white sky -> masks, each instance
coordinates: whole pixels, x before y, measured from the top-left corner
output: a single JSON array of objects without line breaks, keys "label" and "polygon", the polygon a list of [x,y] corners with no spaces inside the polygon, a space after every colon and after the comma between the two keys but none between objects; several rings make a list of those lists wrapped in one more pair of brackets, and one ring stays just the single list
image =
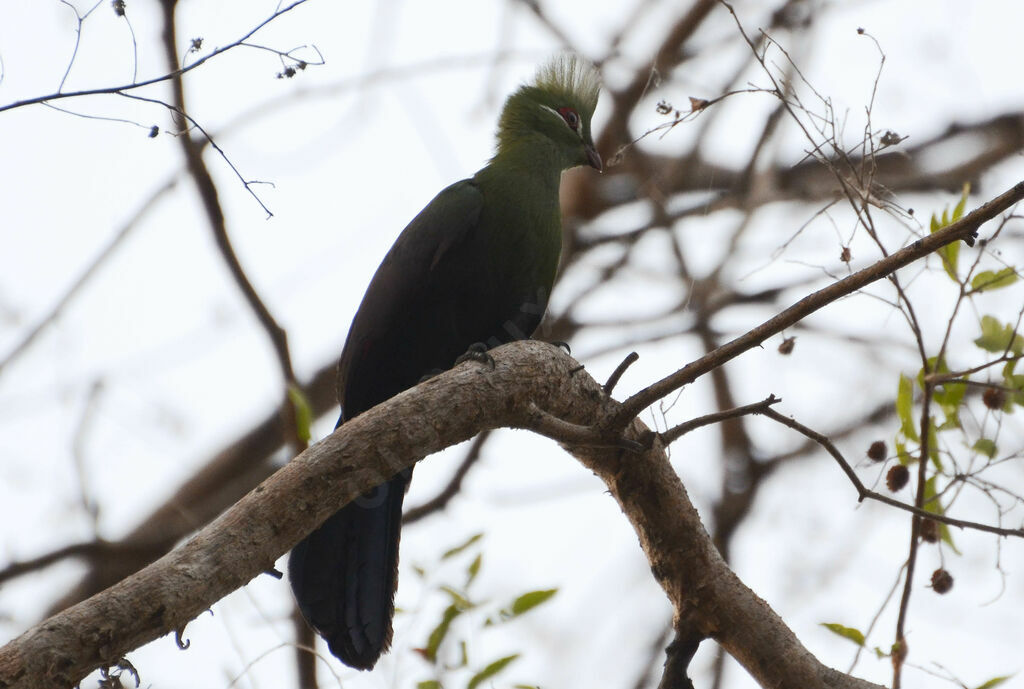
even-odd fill
[{"label": "white sky", "polygon": [[[327,61],[292,80],[273,79],[280,66],[271,53],[237,48],[187,76],[190,111],[216,138],[243,176],[274,183],[254,189],[275,215],[269,220],[222,160],[209,153],[234,244],[247,272],[289,335],[297,371],[307,375],[340,350],[350,319],[380,258],[407,221],[442,187],[485,164],[501,99],[560,44],[520,4],[498,1],[342,3],[311,0],[258,33],[253,42],[279,48],[315,44]],[[136,228],[114,257],[27,354],[0,373],[0,566],[93,535],[80,503],[71,447],[95,382],[102,384],[82,446],[88,490],[103,499],[97,532],[116,540],[206,459],[209,451],[264,414],[280,397],[281,380],[269,347],[221,265],[189,184],[178,184]],[[629,686],[671,610],[647,569],[628,525],[600,484],[549,441],[508,431],[494,442],[447,513],[405,530],[395,652],[372,674],[358,674],[330,660],[346,687],[407,686],[428,676],[426,666],[404,650],[422,644],[445,599],[426,594],[411,565],[434,567],[441,552],[475,532],[486,531],[483,571],[475,593],[496,606],[527,589],[562,587],[551,603],[503,631],[464,625],[476,667],[511,651],[525,654],[493,686],[523,682],[552,687]],[[181,167],[177,141],[128,124],[84,119],[38,106],[0,112],[0,361],[149,196]],[[876,48],[854,29],[866,28],[887,54],[873,121],[920,142],[953,121],[970,122],[1024,107],[1019,36],[1024,2],[891,2],[829,3],[811,41],[789,43],[809,80],[849,115],[849,134],[858,133],[878,64]],[[907,522],[872,504],[856,508],[854,492],[834,466],[821,456],[781,471],[734,542],[735,568],[825,663],[846,670],[853,647],[818,626],[833,620],[865,629],[904,559]],[[917,586],[909,626],[912,661],[931,668],[938,661],[972,687],[996,675],[1021,671],[1019,611],[1024,600],[1024,550],[1018,541],[1002,543],[1003,581],[993,567],[997,545],[991,537],[965,534],[957,538],[964,555],[946,564],[958,578],[953,594],[941,598]],[[186,629],[192,648],[180,653],[168,637],[130,655],[147,686],[227,687],[292,685],[288,587],[265,576],[220,603]],[[894,377],[838,364],[829,339],[807,339],[799,361],[780,360],[771,342],[732,365],[743,404],[776,393],[803,422],[824,429],[843,407],[866,408],[895,390]],[[55,0],[0,0],[0,105],[57,90],[75,43],[73,12]],[[131,37],[105,1],[83,25],[81,45],[65,91],[130,82]],[[707,132],[693,122],[645,145],[670,153],[701,132],[703,153],[724,165],[744,162],[768,98],[753,96],[726,102],[727,113]],[[720,43],[668,89],[650,94],[681,105],[689,95],[710,97],[743,56],[727,14],[718,9],[699,45]],[[180,40],[202,36],[205,49],[230,43],[272,12],[275,2],[182,2]],[[606,316],[658,302],[666,265],[664,242],[652,237],[640,250],[629,280],[603,290],[579,313]],[[544,3],[549,14],[586,56],[597,57],[635,3],[560,1]],[[68,563],[0,588],[0,641],[22,632],[80,569]],[[819,275],[821,264],[837,269],[836,230],[824,223],[746,283],[753,288]],[[706,429],[677,444],[673,457],[698,506],[706,510],[718,489],[720,466],[702,457],[718,436]],[[906,339],[902,320],[862,297],[814,318],[820,326],[859,326],[866,334]],[[658,42],[679,3],[655,2],[623,46],[624,58],[608,65],[607,79],[614,84]],[[748,267],[755,268],[807,218],[784,203],[759,212]],[[688,342],[646,346],[618,392],[623,396],[684,363],[695,350]],[[141,79],[164,72],[154,3],[129,3]],[[71,110],[169,127],[165,112],[113,97],[63,100]],[[715,216],[683,226],[697,272],[721,253],[721,219]],[[406,505],[431,497],[462,455],[459,448],[422,463]],[[587,359],[609,333],[589,333],[572,347],[597,379],[607,375],[623,353]],[[309,97],[320,86],[346,84],[371,71],[431,64],[365,88],[338,88],[328,97]],[[976,202],[1023,178],[1019,156],[985,180]],[[675,421],[709,411],[708,390],[698,383],[671,412]],[[763,24],[773,2],[736,2],[748,32]],[[791,446],[794,438],[766,425],[751,423],[766,450]],[[878,365],[916,373],[912,350],[895,346]],[[888,660],[862,659],[856,673],[882,683],[891,680]],[[556,309],[585,281],[590,265],[569,276],[552,301]],[[946,295],[921,284],[921,310],[944,314]],[[891,607],[870,642],[887,646],[895,623]],[[924,212],[950,202],[950,196],[906,198]],[[597,224],[607,232],[639,222],[626,212]],[[905,687],[937,686],[934,677],[908,670]],[[461,563],[434,572],[428,582],[458,581]],[[1021,444],[1020,420],[1006,421],[1007,446]],[[663,121],[650,107],[639,111],[637,129]],[[857,458],[872,438],[858,437],[842,449]],[[962,509],[986,520],[985,502],[967,499]],[[753,685],[736,669],[726,678],[729,689]],[[709,643],[693,665],[698,674],[710,667]],[[855,257],[871,258],[867,243],[855,245]],[[939,566],[926,554],[918,572]],[[492,70],[496,50],[511,56]],[[720,328],[750,327],[738,319]],[[853,227],[840,217],[841,236]]]}]

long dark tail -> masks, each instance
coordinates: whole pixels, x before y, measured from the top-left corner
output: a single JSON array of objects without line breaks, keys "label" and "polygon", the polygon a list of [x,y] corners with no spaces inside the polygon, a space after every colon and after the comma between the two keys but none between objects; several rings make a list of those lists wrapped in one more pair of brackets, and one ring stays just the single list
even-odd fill
[{"label": "long dark tail", "polygon": [[410,468],[342,508],[292,550],[288,566],[291,585],[302,613],[311,626],[327,640],[331,653],[347,665],[359,669],[371,669],[391,642],[401,522],[402,503],[412,472]]}]

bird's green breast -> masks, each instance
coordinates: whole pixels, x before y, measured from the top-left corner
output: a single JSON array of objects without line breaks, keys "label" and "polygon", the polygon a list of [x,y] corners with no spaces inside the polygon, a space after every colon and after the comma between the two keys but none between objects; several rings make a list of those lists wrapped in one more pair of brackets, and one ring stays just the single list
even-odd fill
[{"label": "bird's green breast", "polygon": [[537,300],[537,307],[544,308],[554,280],[562,245],[562,233],[559,200],[560,169],[535,155],[515,156],[504,153],[473,177],[484,198],[480,222],[482,240],[486,243],[485,258],[496,280],[510,289]]}]

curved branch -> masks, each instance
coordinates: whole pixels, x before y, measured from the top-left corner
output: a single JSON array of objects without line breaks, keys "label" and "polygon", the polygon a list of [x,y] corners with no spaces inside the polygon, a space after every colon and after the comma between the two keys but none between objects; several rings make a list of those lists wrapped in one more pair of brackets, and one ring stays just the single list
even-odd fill
[{"label": "curved branch", "polygon": [[[567,423],[590,426],[619,407],[571,358],[543,343],[525,341],[494,349],[495,370],[465,364],[431,379],[348,422],[292,461],[183,545],[150,566],[105,591],[53,617],[0,648],[0,686],[27,689],[73,685],[95,668],[113,665],[130,650],[173,631],[179,631],[218,600],[270,568],[278,557],[344,504],[423,457],[486,430],[503,426],[530,428],[534,404]],[[804,648],[780,618],[736,577],[717,553],[659,443],[644,452],[626,455],[618,448],[570,447],[572,454],[604,480],[636,530],[656,576],[680,616],[693,623],[700,634],[715,639],[763,685],[784,688],[846,687],[863,689],[876,686],[825,667]],[[624,433],[633,440],[650,437],[650,430],[636,419]]]}]

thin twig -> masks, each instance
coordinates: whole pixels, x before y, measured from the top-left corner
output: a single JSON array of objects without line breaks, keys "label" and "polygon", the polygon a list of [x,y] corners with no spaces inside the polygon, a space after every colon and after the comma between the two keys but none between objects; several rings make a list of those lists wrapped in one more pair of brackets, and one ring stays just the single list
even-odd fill
[{"label": "thin twig", "polygon": [[145,543],[117,542],[108,542],[101,539],[88,542],[76,543],[61,547],[39,556],[30,559],[12,563],[0,570],[0,584],[18,577],[41,570],[65,559],[78,557],[93,561],[104,559],[126,559],[149,554],[153,551],[153,546]]},{"label": "thin twig", "polygon": [[794,325],[802,319],[841,298],[847,296],[950,243],[974,236],[981,225],[1024,198],[1024,180],[958,221],[903,248],[869,266],[807,296],[758,326],[642,390],[626,400],[618,410],[603,423],[608,429],[624,428],[626,424],[649,405],[695,380],[712,369],[761,344],[764,340]]},{"label": "thin twig", "polygon": [[74,297],[78,295],[85,285],[112,256],[117,248],[124,240],[139,224],[141,220],[155,205],[164,194],[173,189],[180,179],[176,174],[154,191],[151,195],[120,228],[109,242],[97,254],[82,272],[65,290],[58,300],[14,346],[0,361],[0,373],[25,353],[44,329],[52,322],[57,319]]},{"label": "thin twig", "polygon": [[663,444],[668,445],[687,433],[702,427],[720,422],[724,420],[741,416],[755,414],[763,414],[769,407],[783,401],[772,394],[767,398],[759,402],[709,414],[685,422],[665,431],[660,434]]},{"label": "thin twig", "polygon": [[815,431],[791,418],[770,409],[765,409],[762,414],[800,433],[817,443],[834,458],[857,491],[859,501],[871,499],[910,513],[919,517],[931,519],[963,529],[971,529],[1003,536],[1012,536],[1024,538],[1024,528],[1014,529],[998,527],[982,523],[957,519],[941,514],[933,513],[919,507],[905,503],[867,488],[857,476],[852,467],[828,437]]},{"label": "thin twig", "polygon": [[166,74],[139,82],[135,81],[131,83],[117,86],[83,90],[71,92],[57,92],[9,103],[0,107],[0,112],[17,108],[55,100],[93,95],[124,95],[123,92],[141,88],[173,79],[193,70],[215,57],[241,45],[246,40],[278,17],[306,2],[306,0],[297,0],[291,4],[274,12],[271,16],[261,22],[239,39],[232,43],[214,50],[206,56],[187,66],[173,70]]},{"label": "thin twig", "polygon": [[[904,585],[898,612],[895,634],[896,645],[892,655],[893,675],[892,689],[900,689],[903,662],[908,652],[905,636],[905,627],[912,591],[918,551],[922,518],[918,513],[911,520],[910,540]],[[930,409],[933,393],[933,387],[925,384],[922,403],[920,423],[920,446],[919,450],[917,487],[915,493],[915,506],[924,512],[925,496],[931,434],[930,429],[931,422]],[[926,374],[929,366],[926,358],[924,364]]]},{"label": "thin twig", "polygon": [[[215,142],[211,134],[180,106],[168,103],[158,98],[150,98],[128,93],[120,93],[126,98],[159,105],[169,110],[183,121],[199,131],[210,145],[221,157],[242,183],[247,192],[254,198],[266,214],[269,219],[273,214],[251,187],[255,184],[268,184],[270,183],[246,179],[220,146]],[[183,141],[189,139],[188,146],[196,146],[195,142],[190,139],[187,131],[183,131],[179,139]]]},{"label": "thin twig", "polygon": [[436,496],[417,506],[404,510],[402,517],[403,526],[420,520],[429,515],[444,509],[451,500],[459,493],[463,480],[475,463],[479,460],[484,444],[490,436],[490,431],[484,431],[474,439],[467,453],[447,484]]},{"label": "thin twig", "polygon": [[625,372],[629,367],[639,359],[639,354],[633,350],[620,363],[607,380],[603,387],[605,394],[610,395]]}]

